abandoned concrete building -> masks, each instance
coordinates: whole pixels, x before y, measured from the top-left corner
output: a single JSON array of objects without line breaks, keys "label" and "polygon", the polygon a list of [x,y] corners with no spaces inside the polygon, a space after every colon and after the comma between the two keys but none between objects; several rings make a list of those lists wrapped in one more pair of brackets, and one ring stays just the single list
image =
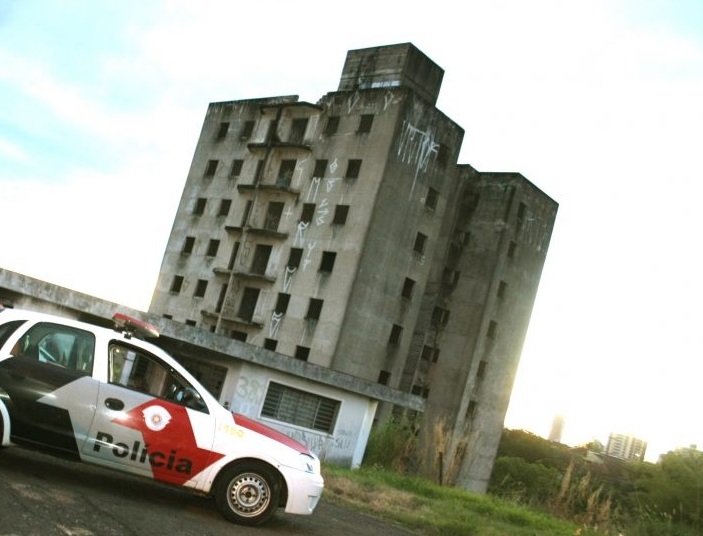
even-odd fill
[{"label": "abandoned concrete building", "polygon": [[[218,356],[180,356],[221,400],[237,410],[268,421],[322,449],[321,455],[359,465],[373,420],[387,419],[397,407],[417,412],[420,434],[428,442],[435,423],[444,422],[451,441],[440,447],[446,464],[454,466],[453,483],[482,493],[487,486],[558,207],[557,203],[518,173],[481,172],[457,162],[465,131],[436,107],[444,71],[410,43],[348,51],[338,88],[311,104],[289,95],[209,104],[167,246],[148,315],[209,333],[215,341],[233,340],[243,348],[264,350],[257,369]],[[271,373],[264,364],[268,358],[306,365],[305,374]],[[344,392],[344,377],[364,385],[353,403]],[[321,371],[337,374],[331,383],[314,381]]]}]

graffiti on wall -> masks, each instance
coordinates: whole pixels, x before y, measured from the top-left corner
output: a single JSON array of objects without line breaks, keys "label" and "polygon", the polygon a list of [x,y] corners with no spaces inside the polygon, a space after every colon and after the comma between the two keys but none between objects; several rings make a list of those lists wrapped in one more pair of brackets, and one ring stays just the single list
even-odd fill
[{"label": "graffiti on wall", "polygon": [[355,449],[356,435],[352,430],[338,430],[334,436],[330,436],[305,430],[295,429],[287,431],[287,434],[305,445],[311,450],[316,453],[321,460],[336,459],[350,459]]},{"label": "graffiti on wall", "polygon": [[238,381],[235,390],[235,396],[232,402],[232,410],[248,415],[258,415],[259,410],[265,391],[265,383],[253,378],[241,376]]},{"label": "graffiti on wall", "polygon": [[271,322],[269,328],[269,338],[276,338],[281,323],[283,318],[283,313],[279,313],[274,310],[272,313]]},{"label": "graffiti on wall", "polygon": [[546,251],[550,240],[550,234],[549,225],[531,211],[527,210],[525,215],[520,225],[518,234],[518,238],[521,243],[535,247],[537,251]]},{"label": "graffiti on wall", "polygon": [[436,157],[439,147],[439,143],[435,142],[433,134],[430,130],[423,131],[406,121],[404,121],[403,128],[399,141],[397,155],[401,162],[415,167],[414,178],[411,190],[411,196],[414,190],[416,181],[419,174],[426,171],[432,158]]}]

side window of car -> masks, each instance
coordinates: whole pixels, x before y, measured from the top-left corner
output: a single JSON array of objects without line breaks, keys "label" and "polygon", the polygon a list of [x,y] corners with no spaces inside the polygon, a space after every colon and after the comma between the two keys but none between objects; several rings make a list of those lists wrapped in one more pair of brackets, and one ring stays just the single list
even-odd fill
[{"label": "side window of car", "polygon": [[162,361],[140,349],[119,343],[113,342],[109,348],[109,382],[118,385],[156,397],[164,399],[200,411],[207,412],[207,407],[196,389],[191,386],[181,375]]},{"label": "side window of car", "polygon": [[4,345],[10,337],[17,329],[21,325],[26,321],[22,320],[17,320],[15,321],[11,321],[4,324],[0,325],[0,348]]},{"label": "side window of car", "polygon": [[11,355],[26,357],[44,363],[76,370],[88,374],[92,374],[95,346],[95,338],[93,334],[87,331],[63,325],[46,322],[41,322],[31,327],[17,342],[11,351]]}]

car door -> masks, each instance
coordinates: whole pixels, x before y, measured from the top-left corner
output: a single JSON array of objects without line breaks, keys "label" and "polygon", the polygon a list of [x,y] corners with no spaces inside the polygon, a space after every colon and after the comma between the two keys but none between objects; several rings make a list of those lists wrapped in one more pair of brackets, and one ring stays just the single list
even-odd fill
[{"label": "car door", "polygon": [[186,484],[197,474],[222,455],[211,452],[215,430],[214,420],[196,388],[164,360],[148,351],[121,341],[112,341],[108,350],[108,382],[100,385],[96,410],[89,437],[82,450],[83,457],[94,462],[174,484],[195,486],[193,482]]},{"label": "car door", "polygon": [[7,394],[11,426],[11,437],[12,441],[28,443],[73,456],[78,456],[93,418],[99,383],[91,376],[95,351],[95,336],[89,331],[52,322],[38,322],[21,328],[23,332],[11,350],[9,358],[0,361],[0,384]]}]

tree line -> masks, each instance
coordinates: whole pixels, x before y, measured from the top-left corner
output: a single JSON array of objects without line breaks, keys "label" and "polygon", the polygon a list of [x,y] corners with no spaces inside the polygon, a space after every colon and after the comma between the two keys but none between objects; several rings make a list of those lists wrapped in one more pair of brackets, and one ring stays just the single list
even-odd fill
[{"label": "tree line", "polygon": [[487,492],[507,500],[546,510],[555,515],[581,523],[585,526],[608,533],[630,536],[690,536],[703,534],[703,453],[693,449],[670,452],[662,456],[657,463],[617,459],[603,455],[597,445],[590,444],[575,448],[549,441],[527,431],[506,429],[503,434]]}]

